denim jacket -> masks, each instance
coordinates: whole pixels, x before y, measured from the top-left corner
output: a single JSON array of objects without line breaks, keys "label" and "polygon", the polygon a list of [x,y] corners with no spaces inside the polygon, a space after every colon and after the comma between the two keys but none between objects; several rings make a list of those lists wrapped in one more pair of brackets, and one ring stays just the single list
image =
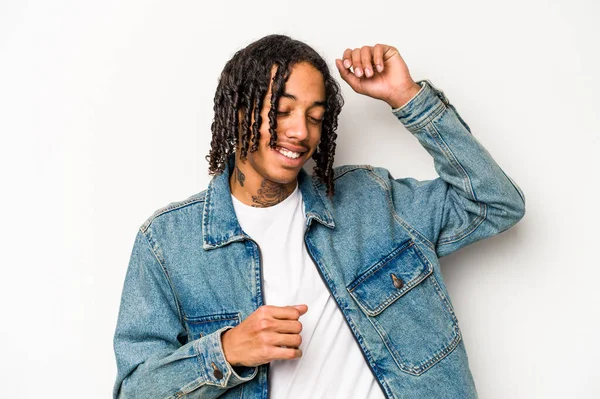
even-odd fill
[{"label": "denim jacket", "polygon": [[[305,205],[307,227],[304,239],[309,254],[354,335],[376,380],[387,398],[472,398],[477,396],[461,335],[460,328],[440,271],[439,258],[469,244],[509,229],[524,216],[525,197],[515,182],[508,177],[476,138],[443,93],[424,79],[421,90],[406,105],[392,112],[432,156],[439,178],[422,182],[411,178],[394,179],[386,169],[369,166],[343,166],[335,169],[335,196],[327,197],[325,185],[302,171],[297,178]],[[114,389],[114,398],[268,398],[268,365],[253,367],[231,367],[224,357],[220,333],[237,325],[264,303],[261,281],[261,249],[239,226],[230,196],[229,169],[213,178],[205,191],[157,211],[139,228],[125,280],[114,342],[118,373]]]}]

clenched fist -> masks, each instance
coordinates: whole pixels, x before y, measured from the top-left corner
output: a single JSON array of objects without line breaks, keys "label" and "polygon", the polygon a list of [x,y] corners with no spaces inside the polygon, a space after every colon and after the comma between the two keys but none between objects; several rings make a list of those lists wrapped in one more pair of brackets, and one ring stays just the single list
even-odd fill
[{"label": "clenched fist", "polygon": [[365,46],[353,49],[346,49],[341,60],[336,58],[336,64],[341,76],[350,86],[354,91],[386,102],[393,108],[397,108],[407,103],[421,88],[411,77],[407,66],[396,48],[381,43],[374,46]]},{"label": "clenched fist", "polygon": [[283,307],[265,305],[260,307],[237,326],[223,333],[221,339],[226,360],[233,366],[244,366],[253,367],[281,359],[293,359],[301,357],[302,353],[298,348],[302,341],[300,334],[302,327],[299,318],[309,310],[306,305],[289,306]]}]

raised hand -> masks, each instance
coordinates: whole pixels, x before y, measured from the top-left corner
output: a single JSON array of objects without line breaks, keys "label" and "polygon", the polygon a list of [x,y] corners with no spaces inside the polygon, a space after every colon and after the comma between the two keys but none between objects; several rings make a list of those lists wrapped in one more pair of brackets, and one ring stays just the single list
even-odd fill
[{"label": "raised hand", "polygon": [[341,76],[355,92],[385,101],[393,108],[398,108],[410,100],[421,88],[411,77],[407,66],[396,48],[381,43],[374,46],[365,46],[353,49],[346,49],[341,60],[336,58],[336,64]]},{"label": "raised hand", "polygon": [[221,338],[224,352],[227,361],[233,366],[244,366],[253,367],[280,359],[293,359],[301,357],[302,353],[298,348],[302,341],[300,334],[302,326],[298,319],[307,312],[308,306],[302,305],[281,307],[265,305],[260,307],[237,326],[224,332]]}]

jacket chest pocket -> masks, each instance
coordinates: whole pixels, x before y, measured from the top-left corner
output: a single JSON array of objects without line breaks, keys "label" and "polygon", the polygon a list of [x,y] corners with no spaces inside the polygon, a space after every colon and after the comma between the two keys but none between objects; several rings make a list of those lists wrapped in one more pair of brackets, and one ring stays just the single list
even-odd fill
[{"label": "jacket chest pocket", "polygon": [[413,240],[408,240],[359,276],[346,288],[366,315],[381,337],[395,361],[402,370],[413,375],[420,375],[452,351],[460,341],[460,331],[452,307],[433,274],[433,267],[416,246]]},{"label": "jacket chest pocket", "polygon": [[188,342],[197,339],[214,332],[224,327],[231,326],[236,327],[240,322],[240,313],[219,313],[221,314],[216,314],[197,317],[184,317],[188,333]]}]

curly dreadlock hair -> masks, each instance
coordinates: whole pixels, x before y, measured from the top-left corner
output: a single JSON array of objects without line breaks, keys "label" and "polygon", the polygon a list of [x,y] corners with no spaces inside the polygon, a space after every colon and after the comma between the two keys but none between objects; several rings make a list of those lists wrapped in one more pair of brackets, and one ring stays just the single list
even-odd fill
[{"label": "curly dreadlock hair", "polygon": [[[248,152],[257,152],[260,135],[259,129],[262,122],[260,113],[270,84],[273,66],[276,71],[272,79],[271,102],[269,113],[270,146],[275,147],[277,136],[277,123],[276,114],[280,96],[284,93],[285,84],[294,65],[301,62],[307,62],[320,72],[324,78],[326,98],[324,118],[322,123],[321,140],[312,157],[315,161],[314,175],[326,185],[328,196],[334,195],[333,178],[333,164],[337,137],[338,117],[343,105],[340,86],[331,75],[325,60],[307,44],[283,35],[269,35],[252,43],[239,51],[226,64],[221,75],[214,99],[214,117],[211,127],[212,134],[211,149],[207,158],[209,162],[209,174],[213,175],[222,173],[232,153],[239,145],[241,158],[244,159]],[[243,119],[239,120],[238,110],[248,111],[242,113]],[[241,144],[238,134],[241,125]]]}]

